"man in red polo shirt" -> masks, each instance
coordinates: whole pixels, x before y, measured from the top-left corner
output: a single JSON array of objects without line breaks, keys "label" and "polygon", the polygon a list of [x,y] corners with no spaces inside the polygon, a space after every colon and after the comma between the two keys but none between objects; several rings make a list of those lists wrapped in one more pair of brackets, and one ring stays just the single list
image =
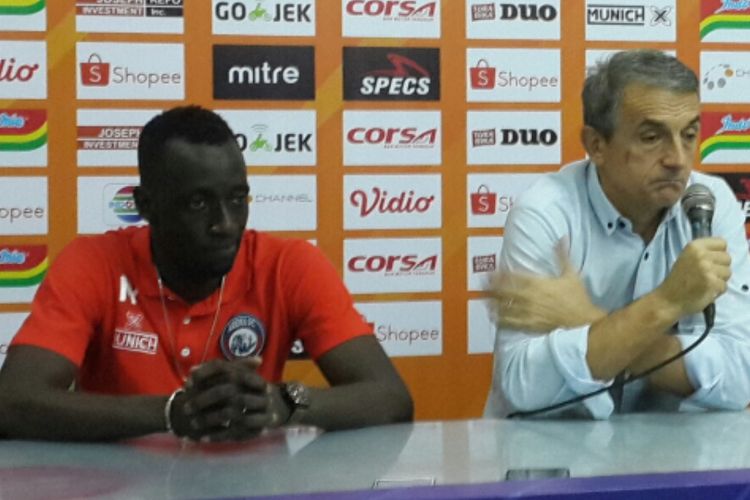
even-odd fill
[{"label": "man in red polo shirt", "polygon": [[[13,339],[0,375],[0,435],[12,438],[71,440],[108,440],[166,431],[196,440],[245,440],[267,429],[292,423],[315,425],[325,429],[350,428],[412,419],[412,403],[409,392],[367,325],[354,308],[351,297],[331,264],[317,248],[301,240],[285,240],[246,229],[249,190],[244,159],[227,124],[216,113],[194,106],[171,109],[152,119],[142,130],[138,153],[141,184],[134,192],[137,209],[149,225],[76,239],[59,254],[34,300],[30,316]],[[310,388],[296,382],[280,383],[284,364],[294,340],[300,339],[330,384],[330,388]]]}]

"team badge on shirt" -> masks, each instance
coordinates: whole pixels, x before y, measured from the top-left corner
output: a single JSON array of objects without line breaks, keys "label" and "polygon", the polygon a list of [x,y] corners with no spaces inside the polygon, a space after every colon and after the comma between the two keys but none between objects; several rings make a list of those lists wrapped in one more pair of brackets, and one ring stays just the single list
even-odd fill
[{"label": "team badge on shirt", "polygon": [[224,328],[220,340],[220,345],[223,355],[229,360],[244,358],[255,356],[261,353],[265,343],[266,334],[265,329],[261,321],[254,316],[246,313],[242,313],[231,318]]}]

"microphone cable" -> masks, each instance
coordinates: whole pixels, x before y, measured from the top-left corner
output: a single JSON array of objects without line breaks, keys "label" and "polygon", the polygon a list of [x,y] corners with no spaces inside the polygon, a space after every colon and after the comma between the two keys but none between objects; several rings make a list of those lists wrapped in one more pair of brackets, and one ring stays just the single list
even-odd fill
[{"label": "microphone cable", "polygon": [[704,309],[705,322],[706,326],[704,331],[696,341],[683,350],[648,369],[636,375],[632,375],[625,379],[614,382],[607,386],[585,394],[580,395],[562,402],[551,405],[534,410],[526,411],[519,411],[511,413],[506,417],[510,419],[521,417],[529,417],[559,409],[560,408],[583,401],[589,398],[603,393],[615,388],[620,388],[632,382],[645,377],[684,356],[695,348],[706,339],[713,326],[715,306],[711,304]]}]

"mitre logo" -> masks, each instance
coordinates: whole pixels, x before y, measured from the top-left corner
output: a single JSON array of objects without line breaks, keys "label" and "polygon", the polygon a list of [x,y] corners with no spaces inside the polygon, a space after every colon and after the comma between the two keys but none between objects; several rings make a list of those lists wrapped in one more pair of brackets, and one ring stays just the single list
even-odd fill
[{"label": "mitre logo", "polygon": [[440,99],[439,49],[425,48],[400,49],[396,48],[361,47],[344,47],[343,57],[344,77],[344,100],[405,100],[434,101]]},{"label": "mitre logo", "polygon": [[214,45],[213,53],[214,98],[234,100],[257,99],[280,100],[311,100],[315,98],[314,59],[314,46],[255,46],[233,45]]}]

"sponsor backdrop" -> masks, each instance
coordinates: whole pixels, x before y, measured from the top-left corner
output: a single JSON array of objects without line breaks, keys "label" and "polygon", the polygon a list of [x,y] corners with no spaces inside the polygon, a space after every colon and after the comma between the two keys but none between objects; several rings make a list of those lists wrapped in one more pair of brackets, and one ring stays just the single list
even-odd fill
[{"label": "sponsor backdrop", "polygon": [[[677,54],[700,74],[704,106],[698,168],[724,176],[750,215],[750,4],[734,0],[198,0],[0,0],[0,363],[49,264],[73,237],[141,223],[131,195],[137,181],[136,147],[143,123],[164,108],[194,102],[218,110],[233,127],[247,164],[252,196],[249,227],[312,240],[331,258],[355,296],[355,302],[413,391],[420,420],[480,416],[489,384],[494,333],[482,288],[499,257],[505,221],[516,197],[543,174],[584,155],[578,139],[581,122],[579,95],[586,67],[619,48],[650,47]],[[297,343],[285,376],[315,384],[323,380]]]}]

